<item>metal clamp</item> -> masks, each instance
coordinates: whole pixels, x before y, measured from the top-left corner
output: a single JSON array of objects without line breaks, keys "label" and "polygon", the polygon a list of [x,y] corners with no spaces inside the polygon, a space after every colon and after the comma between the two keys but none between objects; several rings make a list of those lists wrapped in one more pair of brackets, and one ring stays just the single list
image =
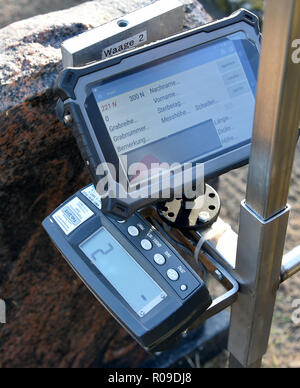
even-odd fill
[{"label": "metal clamp", "polygon": [[180,32],[183,30],[184,11],[183,4],[176,0],[171,0],[167,1],[161,0],[156,2],[129,14],[122,18],[116,20],[83,33],[65,41],[62,45],[62,56],[64,68],[69,67],[77,67],[84,66],[95,61],[105,60],[110,57],[135,48],[167,37]]},{"label": "metal clamp", "polygon": [[211,305],[201,317],[200,317],[194,322],[193,327],[197,327],[210,318],[216,315],[227,308],[231,306],[236,300],[238,295],[239,289],[239,285],[237,281],[224,269],[212,255],[212,254],[217,252],[212,249],[210,252],[210,254],[206,252],[204,253],[205,257],[209,264],[209,266],[214,268],[212,275],[226,288],[227,292],[218,297],[219,298],[214,299]]}]

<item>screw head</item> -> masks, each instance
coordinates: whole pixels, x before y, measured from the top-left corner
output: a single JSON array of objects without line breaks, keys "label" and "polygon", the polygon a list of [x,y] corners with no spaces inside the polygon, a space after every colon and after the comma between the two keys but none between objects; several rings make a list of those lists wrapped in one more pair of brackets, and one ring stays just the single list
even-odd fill
[{"label": "screw head", "polygon": [[186,338],[188,335],[188,330],[186,330],[182,332],[182,338]]},{"label": "screw head", "polygon": [[67,126],[71,124],[73,120],[71,115],[69,114],[68,114],[64,116],[64,124]]},{"label": "screw head", "polygon": [[210,218],[210,216],[208,212],[204,211],[202,211],[199,215],[198,219],[200,220],[198,221],[207,222]]},{"label": "screw head", "polygon": [[221,281],[224,279],[223,274],[218,270],[216,270],[215,273],[218,279]]}]

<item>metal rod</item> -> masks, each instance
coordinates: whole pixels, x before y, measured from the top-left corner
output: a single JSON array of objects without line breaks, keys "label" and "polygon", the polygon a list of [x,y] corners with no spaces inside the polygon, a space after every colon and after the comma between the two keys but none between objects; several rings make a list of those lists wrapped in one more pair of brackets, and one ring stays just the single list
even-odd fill
[{"label": "metal rod", "polygon": [[[250,160],[246,201],[241,207],[239,238],[238,242],[236,276],[240,284],[240,293],[237,301],[232,307],[230,332],[228,348],[231,354],[231,360],[235,360],[243,367],[260,366],[262,358],[267,349],[277,291],[280,283],[280,274],[289,210],[286,206],[296,145],[300,115],[299,107],[300,95],[300,65],[292,61],[293,51],[292,42],[300,37],[300,0],[266,0],[266,7],[258,85],[251,158]],[[236,362],[231,362],[232,367],[236,366]]]},{"label": "metal rod", "polygon": [[251,161],[249,168],[248,185],[246,199],[247,205],[263,218],[267,219],[282,210],[286,205],[289,190],[291,174],[298,134],[298,126],[300,118],[299,102],[300,98],[300,64],[293,63],[292,57],[295,50],[292,46],[293,41],[300,38],[300,2],[296,0],[267,0],[266,6],[261,58],[261,63],[259,73],[256,110],[255,114]]},{"label": "metal rod", "polygon": [[[243,367],[243,366],[239,361],[235,359],[233,355],[231,353],[229,362],[231,367],[231,368],[238,369],[242,369]],[[262,361],[262,359],[260,359],[255,362],[255,363],[248,366],[249,370],[250,369],[260,368]]]},{"label": "metal rod", "polygon": [[281,270],[281,282],[283,282],[287,280],[293,276],[300,271],[300,245],[299,245],[291,251],[284,256],[283,259]]}]

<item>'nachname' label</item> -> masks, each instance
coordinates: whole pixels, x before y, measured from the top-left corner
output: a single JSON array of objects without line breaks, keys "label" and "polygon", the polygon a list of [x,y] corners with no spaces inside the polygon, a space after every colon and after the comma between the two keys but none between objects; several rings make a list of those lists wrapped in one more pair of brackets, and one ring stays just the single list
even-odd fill
[{"label": "'nachname' label", "polygon": [[113,45],[106,48],[102,51],[102,59],[105,59],[121,53],[127,51],[147,42],[147,31],[144,31],[140,33],[126,39]]}]

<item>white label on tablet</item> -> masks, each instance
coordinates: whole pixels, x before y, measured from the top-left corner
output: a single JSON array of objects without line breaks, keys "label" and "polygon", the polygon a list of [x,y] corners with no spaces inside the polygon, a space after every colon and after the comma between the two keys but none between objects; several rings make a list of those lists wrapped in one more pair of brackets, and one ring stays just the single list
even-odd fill
[{"label": "white label on tablet", "polygon": [[53,216],[54,219],[64,232],[67,236],[76,229],[87,220],[95,214],[77,197],[76,197],[68,203],[55,213]]},{"label": "white label on tablet", "polygon": [[88,198],[100,211],[102,207],[101,198],[97,192],[94,185],[91,185],[83,190],[82,189],[82,194],[87,198]]}]

